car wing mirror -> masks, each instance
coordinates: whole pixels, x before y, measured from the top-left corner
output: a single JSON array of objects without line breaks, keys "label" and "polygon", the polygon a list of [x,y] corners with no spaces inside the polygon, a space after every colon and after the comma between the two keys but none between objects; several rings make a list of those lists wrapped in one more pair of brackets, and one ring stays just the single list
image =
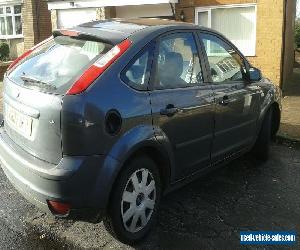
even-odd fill
[{"label": "car wing mirror", "polygon": [[256,82],[261,80],[262,78],[262,74],[260,70],[256,68],[252,67],[249,70],[249,78],[250,82]]}]

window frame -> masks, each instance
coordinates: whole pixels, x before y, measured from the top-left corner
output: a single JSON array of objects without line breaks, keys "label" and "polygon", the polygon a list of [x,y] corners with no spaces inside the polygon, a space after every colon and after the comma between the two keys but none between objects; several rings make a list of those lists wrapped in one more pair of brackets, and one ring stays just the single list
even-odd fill
[{"label": "window frame", "polygon": [[[8,39],[23,38],[23,30],[22,11],[22,3],[14,2],[13,3],[7,4],[2,4],[1,3],[0,8],[3,8],[3,14],[0,14],[0,17],[4,17],[5,23],[5,28],[7,32],[7,21],[6,17],[11,16],[12,18],[13,35],[1,35],[0,33],[0,39]],[[22,32],[22,34],[16,34],[16,20],[15,18],[19,16],[21,18]],[[21,8],[21,12],[17,14],[14,13],[14,7],[16,6],[20,6]],[[6,8],[9,7],[10,7],[12,11],[12,13],[6,13]]]},{"label": "window frame", "polygon": [[[209,78],[206,66],[206,62],[204,59],[206,55],[202,48],[201,42],[198,35],[199,30],[197,29],[177,29],[179,30],[175,30],[169,31],[160,35],[160,36],[156,38],[154,54],[151,73],[150,82],[149,86],[151,91],[169,91],[181,89],[192,89],[197,88],[202,86],[206,86],[211,83],[209,83]],[[159,89],[155,87],[156,82],[157,64],[158,63],[159,47],[160,42],[163,38],[172,35],[177,34],[179,33],[189,33],[193,35],[199,58],[200,67],[202,71],[203,82],[202,84],[198,84],[194,86],[190,86],[173,88]]]},{"label": "window frame", "polygon": [[246,77],[249,78],[249,71],[251,67],[251,65],[247,59],[239,50],[233,43],[220,34],[210,31],[200,30],[197,34],[199,38],[199,41],[201,45],[201,50],[203,51],[204,55],[205,64],[207,71],[209,84],[214,85],[227,84],[238,83],[240,82],[248,84],[251,81],[248,79],[243,79],[243,81],[236,81],[220,83],[221,82],[213,82],[210,70],[210,66],[208,58],[206,51],[205,46],[203,43],[201,34],[205,34],[214,36],[216,37],[232,48],[243,60],[244,65],[246,69]]},{"label": "window frame", "polygon": [[202,7],[196,7],[195,10],[195,24],[198,25],[199,25],[198,13],[205,12],[209,13],[208,14],[208,28],[213,28],[211,27],[212,23],[212,10],[217,9],[222,9],[241,8],[254,7],[255,9],[255,16],[256,16],[254,28],[255,32],[254,37],[254,53],[245,53],[245,56],[251,57],[255,57],[256,55],[257,47],[256,49],[257,39],[257,4],[255,3],[247,3],[243,4],[238,4],[222,5],[218,5]]}]

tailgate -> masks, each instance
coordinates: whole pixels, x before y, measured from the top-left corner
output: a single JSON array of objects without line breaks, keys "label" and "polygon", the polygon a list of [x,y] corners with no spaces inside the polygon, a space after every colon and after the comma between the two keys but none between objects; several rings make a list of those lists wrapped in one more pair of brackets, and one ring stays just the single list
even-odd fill
[{"label": "tailgate", "polygon": [[4,124],[4,129],[13,142],[29,153],[38,158],[53,164],[58,164],[62,157],[60,119],[62,96],[59,95],[49,94],[26,88],[16,84],[5,77],[4,82],[3,100]]}]

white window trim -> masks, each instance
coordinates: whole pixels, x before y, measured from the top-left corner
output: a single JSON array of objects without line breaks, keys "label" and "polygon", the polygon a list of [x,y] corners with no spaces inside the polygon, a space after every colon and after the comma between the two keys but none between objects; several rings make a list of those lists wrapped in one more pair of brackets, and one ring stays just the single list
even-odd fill
[{"label": "white window trim", "polygon": [[12,3],[9,2],[9,4],[0,4],[0,8],[3,8],[4,10],[4,14],[0,14],[0,17],[5,17],[10,16],[14,17],[12,19],[13,31],[13,35],[0,35],[0,39],[4,39],[7,40],[12,39],[23,38],[23,28],[22,30],[22,34],[16,34],[15,18],[16,16],[20,16],[21,18],[21,23],[22,21],[22,12],[18,14],[12,13],[10,13],[6,14],[6,7],[10,7],[13,12],[14,12],[14,6],[18,5],[22,5],[21,4],[20,2]]},{"label": "white window trim", "polygon": [[239,4],[223,5],[219,5],[200,7],[196,7],[195,10],[195,24],[198,25],[199,25],[198,21],[198,13],[201,12],[207,12],[208,14],[208,27],[212,28],[211,27],[211,14],[213,9],[237,8],[254,7],[255,7],[255,11],[256,19],[254,26],[255,34],[254,40],[255,44],[255,50],[253,54],[246,54],[244,55],[248,57],[252,57],[256,56],[256,51],[257,33],[257,4],[253,3],[250,3],[246,4]]}]

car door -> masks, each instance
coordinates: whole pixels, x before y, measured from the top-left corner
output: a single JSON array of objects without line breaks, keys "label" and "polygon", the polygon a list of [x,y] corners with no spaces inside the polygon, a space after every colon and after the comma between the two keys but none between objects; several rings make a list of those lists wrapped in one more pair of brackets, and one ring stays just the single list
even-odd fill
[{"label": "car door", "polygon": [[152,90],[150,94],[154,126],[163,132],[170,142],[175,158],[175,170],[172,174],[172,180],[181,178],[209,165],[210,163],[210,155],[213,132],[213,112],[214,106],[211,86],[206,84],[202,66],[204,64],[199,55],[199,51],[194,32],[184,32],[170,33],[159,38],[156,44],[156,53],[151,81],[152,85]]},{"label": "car door", "polygon": [[250,146],[255,138],[256,125],[259,109],[260,93],[260,89],[255,83],[251,84],[248,80],[248,64],[245,59],[241,56],[237,49],[222,37],[216,34],[202,32],[200,37],[207,56],[207,67],[210,74],[210,80],[212,84],[215,98],[215,124],[214,137],[212,151],[212,162],[216,163],[234,155]]}]

